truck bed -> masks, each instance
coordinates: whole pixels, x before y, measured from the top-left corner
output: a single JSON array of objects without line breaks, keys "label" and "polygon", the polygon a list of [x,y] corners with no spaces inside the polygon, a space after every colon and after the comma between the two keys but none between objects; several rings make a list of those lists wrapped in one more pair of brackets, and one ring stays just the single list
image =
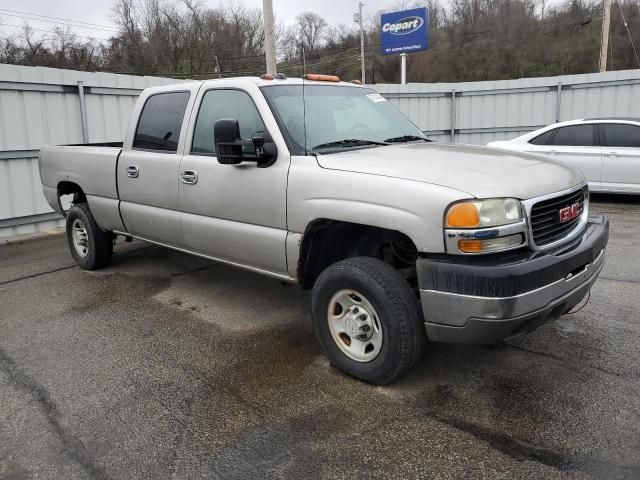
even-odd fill
[{"label": "truck bed", "polygon": [[[122,149],[122,142],[109,142],[107,143],[54,146],[45,146],[41,148],[39,159],[39,169],[45,197],[50,206],[59,213],[64,214],[58,202],[58,189],[63,182],[70,182],[80,186],[85,194],[95,216],[106,216],[111,210],[118,215],[118,198],[116,178],[116,170],[118,158]],[[108,221],[100,225],[108,225]]]}]

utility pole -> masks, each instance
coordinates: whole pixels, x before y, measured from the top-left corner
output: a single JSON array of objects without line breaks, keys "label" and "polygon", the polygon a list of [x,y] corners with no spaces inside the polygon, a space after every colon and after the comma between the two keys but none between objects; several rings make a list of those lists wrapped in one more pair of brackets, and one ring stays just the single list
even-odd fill
[{"label": "utility pole", "polygon": [[403,85],[407,83],[406,76],[406,68],[407,53],[402,53],[400,54],[401,60],[401,82],[399,82]]},{"label": "utility pole", "polygon": [[272,0],[263,0],[264,31],[265,37],[265,46],[266,66],[268,74],[277,75],[276,60],[276,47],[274,27],[273,8]]},{"label": "utility pole", "polygon": [[363,16],[363,8],[364,4],[361,2],[359,2],[359,12],[357,15],[360,31],[360,46],[361,68],[361,82],[364,86],[365,82],[365,64],[364,43],[364,39]]},{"label": "utility pole", "polygon": [[610,16],[611,10],[612,0],[604,0],[604,8],[602,28],[601,48],[600,52],[599,71],[601,72],[605,72],[607,68],[607,60],[608,48],[610,29]]}]

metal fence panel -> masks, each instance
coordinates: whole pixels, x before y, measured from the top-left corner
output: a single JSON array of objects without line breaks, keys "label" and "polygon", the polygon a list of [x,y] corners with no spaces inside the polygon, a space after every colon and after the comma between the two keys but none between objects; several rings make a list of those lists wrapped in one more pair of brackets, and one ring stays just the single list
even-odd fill
[{"label": "metal fence panel", "polygon": [[[179,82],[173,78],[143,77],[0,64],[0,237],[21,234],[26,234],[53,228],[62,224],[58,216],[53,212],[43,197],[37,164],[38,150],[43,145],[91,142],[122,141],[130,115],[139,92],[146,87]],[[84,100],[84,119],[81,104],[81,96]]]},{"label": "metal fence panel", "polygon": [[[37,165],[38,149],[44,144],[122,141],[137,94],[146,87],[179,82],[175,79],[109,74],[0,64],[0,237],[46,230],[62,224],[43,199]],[[512,138],[559,120],[603,116],[640,116],[640,69],[592,74],[482,82],[392,85],[380,84],[373,86],[436,141],[478,144]]]},{"label": "metal fence panel", "polygon": [[486,144],[491,141],[509,139],[557,121],[600,116],[640,116],[640,70],[628,70],[601,73],[495,81],[460,83],[414,84],[401,85],[393,84],[381,84],[373,86],[392,102],[436,141],[453,141],[457,143]]}]

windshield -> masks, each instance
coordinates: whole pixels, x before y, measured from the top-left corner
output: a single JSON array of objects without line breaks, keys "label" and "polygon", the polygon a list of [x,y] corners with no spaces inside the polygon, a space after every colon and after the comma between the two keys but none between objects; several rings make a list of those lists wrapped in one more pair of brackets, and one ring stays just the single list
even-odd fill
[{"label": "windshield", "polygon": [[262,90],[284,133],[289,147],[293,154],[303,154],[307,152],[330,153],[331,151],[379,146],[402,141],[428,141],[426,136],[408,119],[389,102],[373,90],[365,88],[340,85],[313,85],[306,83],[304,87],[304,106],[302,85],[279,85],[263,87]]}]

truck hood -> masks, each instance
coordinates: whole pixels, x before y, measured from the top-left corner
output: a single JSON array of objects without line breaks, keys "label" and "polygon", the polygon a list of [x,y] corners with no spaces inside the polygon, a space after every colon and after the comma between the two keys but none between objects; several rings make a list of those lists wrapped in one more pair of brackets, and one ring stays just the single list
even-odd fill
[{"label": "truck hood", "polygon": [[505,197],[527,199],[567,189],[580,183],[585,179],[579,170],[563,166],[534,155],[469,145],[453,145],[433,143],[406,143],[401,144],[356,150],[316,156],[318,163],[322,168],[385,176],[436,184],[458,190],[478,198]]}]

